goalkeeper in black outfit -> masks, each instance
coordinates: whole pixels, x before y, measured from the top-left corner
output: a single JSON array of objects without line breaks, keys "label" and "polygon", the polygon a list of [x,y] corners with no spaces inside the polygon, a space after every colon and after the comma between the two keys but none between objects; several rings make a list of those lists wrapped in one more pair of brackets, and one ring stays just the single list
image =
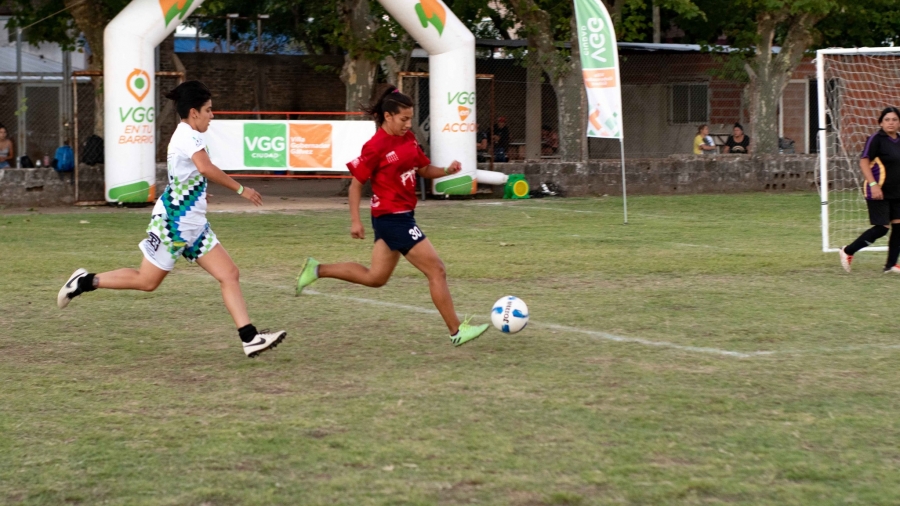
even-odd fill
[{"label": "goalkeeper in black outfit", "polygon": [[872,244],[878,239],[890,233],[887,261],[884,269],[884,273],[900,273],[900,268],[897,264],[900,253],[900,134],[900,111],[895,107],[885,107],[879,117],[880,129],[868,138],[860,158],[860,168],[865,179],[865,195],[870,221],[873,226],[853,242],[840,250],[841,264],[846,271],[850,272],[853,255],[858,251]]}]

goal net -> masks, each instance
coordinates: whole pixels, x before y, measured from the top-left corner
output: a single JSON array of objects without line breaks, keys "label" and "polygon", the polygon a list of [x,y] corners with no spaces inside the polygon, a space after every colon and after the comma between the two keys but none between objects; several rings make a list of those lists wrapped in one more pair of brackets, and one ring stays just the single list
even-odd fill
[{"label": "goal net", "polygon": [[[817,53],[819,185],[822,203],[822,231],[823,251],[834,251],[851,242],[870,226],[866,205],[863,195],[864,179],[859,167],[859,160],[867,139],[878,130],[877,117],[885,106],[900,106],[900,48],[820,49]],[[885,246],[866,248],[872,251],[884,251]]]}]

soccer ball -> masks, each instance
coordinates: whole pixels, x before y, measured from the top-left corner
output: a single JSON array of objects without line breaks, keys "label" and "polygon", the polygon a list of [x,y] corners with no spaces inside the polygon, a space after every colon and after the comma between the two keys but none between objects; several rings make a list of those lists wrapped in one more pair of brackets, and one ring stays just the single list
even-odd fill
[{"label": "soccer ball", "polygon": [[524,301],[514,296],[504,296],[495,303],[491,312],[491,319],[494,326],[503,333],[515,333],[520,331],[527,325],[529,318],[528,309]]}]

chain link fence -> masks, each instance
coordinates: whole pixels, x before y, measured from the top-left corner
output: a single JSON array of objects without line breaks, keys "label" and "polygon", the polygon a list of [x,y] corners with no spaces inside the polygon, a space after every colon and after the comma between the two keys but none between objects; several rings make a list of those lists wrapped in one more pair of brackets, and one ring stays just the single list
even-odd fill
[{"label": "chain link fence", "polygon": [[[662,158],[675,154],[691,154],[699,125],[707,124],[716,144],[723,146],[735,122],[747,124],[742,82],[721,78],[723,62],[714,55],[695,51],[655,51],[620,48],[625,146],[626,158]],[[572,111],[561,111],[559,96],[583,94],[582,83],[565,87],[552,83],[545,72],[528,68],[525,52],[518,48],[479,46],[477,50],[477,121],[480,161],[497,163],[521,160],[559,159],[561,155],[561,142],[581,133],[566,132],[559,119],[568,112],[585,119],[586,100]],[[71,106],[74,97],[66,97],[61,82],[0,82],[0,121],[15,144],[17,155],[27,154],[34,163],[53,156],[55,149],[67,141],[83,146],[100,119],[95,116],[95,98],[101,85],[101,78],[79,77],[77,81],[78,125],[77,139],[65,108]],[[416,118],[417,134],[427,140],[429,127],[428,94],[428,58],[413,57],[399,85],[417,101]],[[343,93],[335,89],[329,105],[311,101],[323,101],[321,87],[333,87],[339,83],[336,76],[307,72],[309,81],[322,81],[322,86],[293,81],[293,87],[299,90],[295,106],[310,107],[292,110],[314,110],[339,111]],[[178,123],[174,108],[161,94],[177,85],[180,79],[175,76],[158,76],[157,81],[157,160],[165,160],[166,141]],[[575,159],[614,159],[619,157],[619,141],[593,138],[584,142],[585,148]],[[203,67],[202,61],[194,61],[187,68],[191,76],[216,83],[213,69]],[[268,65],[277,70],[296,67],[305,56],[296,56],[298,63],[272,60]],[[280,80],[278,86],[268,90],[270,103],[284,93]],[[319,116],[296,116],[289,119],[324,119]],[[251,113],[245,119],[266,118]],[[224,97],[231,96],[220,89],[214,91]]]},{"label": "chain link fence", "polygon": [[[710,133],[718,145],[724,144],[735,122],[747,122],[742,83],[717,77],[723,65],[712,55],[696,52],[677,54],[645,51],[640,52],[620,52],[622,84],[622,105],[626,158],[662,158],[674,154],[690,154],[693,150],[693,141],[700,125],[708,125]],[[560,129],[560,101],[573,96],[582,96],[582,103],[574,105],[582,112],[588,109],[581,82],[567,87],[551,82],[546,72],[540,72],[539,82],[529,84],[527,65],[524,59],[493,48],[486,55],[481,50],[476,64],[478,72],[493,75],[495,82],[494,119],[490,120],[482,110],[480,88],[478,118],[479,128],[489,131],[492,124],[498,130],[508,129],[508,140],[498,160],[551,159],[560,157],[560,136],[573,135]],[[587,142],[587,157],[591,159],[620,158],[619,140],[590,138]]]},{"label": "chain link fence", "polygon": [[[19,82],[0,82],[0,122],[6,130],[8,139],[12,141],[15,159],[9,161],[10,167],[25,166],[43,167],[50,165],[55,155],[56,149],[70,140],[72,126],[65,111],[67,102],[61,77],[54,80]],[[22,160],[25,155],[28,160]]]},{"label": "chain link fence", "polygon": [[[699,126],[706,124],[717,146],[724,144],[735,122],[746,122],[746,108],[742,97],[743,83],[720,78],[722,63],[713,55],[697,52],[677,54],[643,51],[620,53],[626,158],[660,158],[675,154],[691,154]],[[573,134],[560,129],[560,95],[582,95],[583,84],[566,87],[557,85],[542,70],[530,72],[523,52],[493,47],[478,47],[475,71],[483,77],[477,81],[477,120],[480,138],[495,142],[485,159],[497,162],[560,158],[560,137]],[[407,94],[413,93],[419,107],[416,113],[419,128],[427,134],[428,124],[427,76],[428,58],[413,58],[410,65],[412,72],[403,78],[401,86]],[[619,140],[590,138],[586,144],[589,159],[620,158]],[[587,103],[583,101],[573,113],[586,119]]]}]

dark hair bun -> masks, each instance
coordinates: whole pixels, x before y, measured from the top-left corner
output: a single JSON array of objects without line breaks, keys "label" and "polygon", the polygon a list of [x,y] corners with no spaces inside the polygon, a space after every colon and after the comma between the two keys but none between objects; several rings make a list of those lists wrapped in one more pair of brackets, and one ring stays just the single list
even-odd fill
[{"label": "dark hair bun", "polygon": [[210,100],[212,96],[210,91],[206,85],[199,81],[187,81],[182,83],[165,95],[169,99],[174,101],[179,115],[183,119],[189,117],[190,109],[195,109],[199,111],[206,102]]}]

